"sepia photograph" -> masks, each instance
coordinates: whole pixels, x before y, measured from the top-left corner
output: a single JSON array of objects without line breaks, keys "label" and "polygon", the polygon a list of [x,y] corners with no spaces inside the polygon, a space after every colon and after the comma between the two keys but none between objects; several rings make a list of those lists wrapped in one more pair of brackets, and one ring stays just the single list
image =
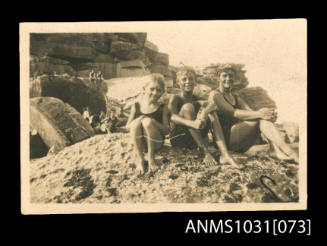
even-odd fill
[{"label": "sepia photograph", "polygon": [[20,23],[20,42],[21,186],[21,213],[26,214],[109,213],[188,212],[207,211],[307,210],[307,19],[267,19],[261,20],[168,21],[112,22]]}]

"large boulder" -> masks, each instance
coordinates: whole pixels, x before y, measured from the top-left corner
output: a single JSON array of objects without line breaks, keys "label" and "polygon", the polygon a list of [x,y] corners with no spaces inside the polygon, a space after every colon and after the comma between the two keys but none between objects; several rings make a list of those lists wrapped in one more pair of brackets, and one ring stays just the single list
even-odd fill
[{"label": "large boulder", "polygon": [[136,44],[142,47],[143,47],[146,41],[147,35],[147,33],[138,32],[136,33],[129,32],[127,33],[115,33],[111,34],[114,35],[118,36],[118,40],[122,41],[129,42]]},{"label": "large boulder", "polygon": [[287,135],[289,142],[292,143],[299,142],[299,125],[297,123],[293,122],[283,122],[282,124],[283,128],[285,131]]},{"label": "large boulder", "polygon": [[116,60],[121,61],[125,61],[138,59],[147,60],[147,59],[146,55],[144,51],[139,49],[134,49],[136,50],[122,50],[118,52],[113,53],[110,55],[116,59]]},{"label": "large boulder", "polygon": [[59,151],[65,147],[90,137],[94,135],[94,130],[84,118],[71,106],[57,98],[51,97],[38,97],[30,99],[30,128],[37,132],[47,147]]},{"label": "large boulder", "polygon": [[78,78],[67,76],[40,76],[35,79],[31,79],[30,84],[30,97],[54,97],[58,98],[64,102],[69,104],[73,107],[79,112],[82,113],[84,107],[89,107],[92,114],[99,114],[101,111],[106,112],[106,103],[104,95],[98,90],[87,85],[88,81],[84,81]]},{"label": "large boulder", "polygon": [[157,52],[159,51],[158,46],[151,42],[152,41],[146,40],[145,44],[144,45],[145,48],[150,49]]},{"label": "large boulder", "polygon": [[254,110],[258,110],[265,107],[268,108],[277,108],[276,104],[273,99],[270,98],[267,92],[263,88],[259,87],[251,87],[247,88],[243,88],[237,92],[239,96],[244,99],[249,106]]},{"label": "large boulder", "polygon": [[169,62],[169,58],[168,54],[162,53],[159,52],[152,49],[146,48],[144,50],[146,54],[149,59],[150,62],[155,64],[159,64],[163,65],[168,66]]},{"label": "large boulder", "polygon": [[118,77],[128,77],[143,76],[150,73],[145,70],[145,66],[143,62],[144,61],[137,59],[139,60],[133,60],[122,62],[119,63],[119,72],[117,73]]},{"label": "large boulder", "polygon": [[149,66],[149,70],[153,73],[159,73],[166,77],[169,77],[171,73],[170,72],[167,65],[157,64],[152,64]]},{"label": "large boulder", "polygon": [[149,80],[147,76],[140,76],[138,77],[131,77],[117,78],[111,79],[105,82],[107,84],[108,88],[107,97],[115,99],[120,101],[124,101],[131,98],[135,98],[141,91],[142,93],[142,89],[146,84]]}]

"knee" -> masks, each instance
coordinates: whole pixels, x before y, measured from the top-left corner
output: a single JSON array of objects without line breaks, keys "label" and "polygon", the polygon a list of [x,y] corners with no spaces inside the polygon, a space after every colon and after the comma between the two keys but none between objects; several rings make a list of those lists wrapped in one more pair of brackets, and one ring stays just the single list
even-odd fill
[{"label": "knee", "polygon": [[244,121],[247,125],[255,127],[258,127],[260,123],[260,120],[254,120],[252,121]]},{"label": "knee", "polygon": [[152,126],[153,126],[153,119],[149,118],[145,118],[140,122],[142,122],[142,126],[146,129]]},{"label": "knee", "polygon": [[141,126],[141,121],[137,120],[136,120],[133,122],[132,123],[129,127],[130,132],[133,132],[131,133],[138,131],[138,130]]}]

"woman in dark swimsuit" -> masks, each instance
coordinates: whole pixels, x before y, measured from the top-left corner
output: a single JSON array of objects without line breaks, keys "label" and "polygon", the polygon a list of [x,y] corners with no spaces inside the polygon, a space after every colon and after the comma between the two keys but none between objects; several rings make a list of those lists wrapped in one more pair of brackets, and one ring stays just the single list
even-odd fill
[{"label": "woman in dark swimsuit", "polygon": [[135,146],[137,170],[140,174],[144,174],[145,170],[144,161],[144,153],[147,146],[148,154],[149,171],[154,171],[157,167],[154,158],[154,152],[162,146],[164,140],[164,136],[169,133],[169,124],[168,120],[169,114],[167,106],[158,102],[165,90],[163,75],[157,74],[152,74],[148,76],[149,82],[144,87],[143,93],[138,101],[132,106],[130,115],[126,127],[129,128]]},{"label": "woman in dark swimsuit", "polygon": [[218,71],[219,82],[219,86],[217,90],[210,93],[208,101],[212,103],[215,103],[218,109],[218,115],[228,147],[233,151],[244,152],[253,146],[262,133],[274,147],[277,158],[285,160],[293,160],[298,163],[298,155],[285,143],[280,134],[280,133],[273,123],[276,119],[276,114],[274,109],[263,108],[257,111],[253,111],[240,97],[231,92],[233,83],[234,71],[231,66],[227,66]]}]

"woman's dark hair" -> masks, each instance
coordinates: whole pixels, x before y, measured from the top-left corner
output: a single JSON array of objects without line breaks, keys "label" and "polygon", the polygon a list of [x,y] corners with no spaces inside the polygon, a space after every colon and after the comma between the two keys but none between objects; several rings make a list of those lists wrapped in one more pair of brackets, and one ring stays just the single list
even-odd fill
[{"label": "woman's dark hair", "polygon": [[236,73],[234,68],[229,64],[227,64],[222,66],[221,66],[217,68],[217,76],[219,77],[222,72],[224,72],[228,71],[233,73],[234,76],[235,74]]}]

